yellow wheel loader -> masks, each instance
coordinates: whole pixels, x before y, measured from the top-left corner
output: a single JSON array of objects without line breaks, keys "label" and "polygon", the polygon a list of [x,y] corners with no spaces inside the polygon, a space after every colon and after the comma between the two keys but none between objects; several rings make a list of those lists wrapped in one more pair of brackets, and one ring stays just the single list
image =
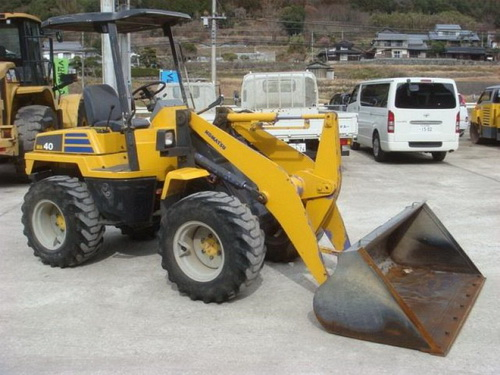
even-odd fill
[{"label": "yellow wheel loader", "polygon": [[[38,134],[34,151],[26,154],[26,170],[33,180],[22,207],[24,230],[29,245],[43,263],[57,267],[75,266],[93,257],[101,250],[105,225],[116,226],[133,235],[149,235],[159,228],[159,251],[170,281],[178,286],[178,290],[192,299],[220,303],[233,298],[242,286],[255,279],[263,265],[266,250],[274,253],[273,258],[287,258],[297,252],[319,285],[313,304],[317,318],[327,331],[356,338],[416,349],[439,355],[446,354],[477,297],[485,279],[425,203],[413,205],[351,247],[336,201],[341,187],[341,160],[336,113],[304,116],[299,119],[323,118],[324,124],[316,160],[311,159],[266,132],[263,128],[279,120],[277,113],[236,113],[224,108],[218,112],[214,123],[210,123],[183,104],[170,99],[155,101],[150,121],[134,118],[121,66],[117,34],[161,28],[168,38],[173,60],[179,73],[179,66],[171,27],[190,18],[185,14],[160,10],[135,9],[113,13],[83,14],[52,18],[43,23],[46,28],[77,31],[97,31],[109,36],[116,73],[117,91],[107,85],[89,86],[84,93],[85,110],[89,126]],[[321,255],[338,257],[337,269],[330,276]],[[150,87],[157,83],[137,88],[135,97],[155,100]],[[179,74],[183,100],[187,100]]]},{"label": "yellow wheel loader", "polygon": [[[54,73],[51,47],[51,61],[44,61],[42,51],[42,44],[43,36],[40,28],[41,22],[37,17],[22,13],[0,13],[0,159],[7,159],[14,162],[19,173],[24,176],[24,153],[33,149],[35,137],[38,133],[51,130],[76,126],[76,116],[80,95],[64,95],[57,100],[53,91],[73,82],[71,75],[65,75],[65,82],[58,87],[52,87],[53,80],[50,70]],[[49,45],[52,46],[52,38]]]}]

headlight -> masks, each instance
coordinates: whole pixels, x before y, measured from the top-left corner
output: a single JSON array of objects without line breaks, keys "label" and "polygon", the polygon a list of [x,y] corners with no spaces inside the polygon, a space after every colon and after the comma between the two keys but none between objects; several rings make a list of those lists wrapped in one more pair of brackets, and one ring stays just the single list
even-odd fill
[{"label": "headlight", "polygon": [[175,143],[175,132],[172,130],[168,131],[166,131],[164,135],[164,146],[167,148],[172,147]]},{"label": "headlight", "polygon": [[158,130],[156,140],[156,150],[162,152],[163,152],[171,148],[175,147],[176,143],[176,139],[175,130],[171,129],[168,130],[164,129],[160,129],[162,130]]}]

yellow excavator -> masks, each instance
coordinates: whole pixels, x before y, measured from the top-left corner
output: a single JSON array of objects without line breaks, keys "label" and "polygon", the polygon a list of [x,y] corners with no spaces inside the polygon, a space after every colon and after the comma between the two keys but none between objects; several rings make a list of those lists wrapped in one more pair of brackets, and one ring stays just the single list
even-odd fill
[{"label": "yellow excavator", "polygon": [[[154,93],[162,83],[156,82],[139,87],[131,96],[151,102],[151,120],[135,118],[121,66],[117,34],[161,28],[168,39],[175,67],[180,72],[172,26],[190,19],[185,14],[161,10],[135,9],[113,13],[81,14],[50,18],[42,24],[46,28],[76,31],[96,31],[109,36],[116,73],[117,91],[107,85],[88,86],[83,94],[88,127],[49,132],[37,135],[34,151],[26,154],[26,171],[33,181],[22,205],[24,232],[34,253],[43,263],[56,267],[72,267],[86,261],[101,251],[105,225],[116,226],[132,237],[147,237],[159,230],[159,251],[170,281],[177,285],[179,292],[195,300],[220,303],[235,297],[241,286],[252,282],[260,272],[265,258],[288,261],[299,255],[320,286],[314,296],[314,312],[327,331],[356,338],[416,349],[444,356],[450,348],[480,291],[485,279],[426,204],[414,204],[351,247],[337,203],[341,185],[341,160],[336,113],[297,116],[297,121],[305,121],[314,116],[324,119],[323,133],[315,161],[266,132],[264,126],[280,120],[277,113],[237,113],[221,107],[213,124],[188,108],[186,95],[180,83],[184,103],[172,99],[156,100]],[[321,254],[338,256],[337,269],[330,276]]]}]

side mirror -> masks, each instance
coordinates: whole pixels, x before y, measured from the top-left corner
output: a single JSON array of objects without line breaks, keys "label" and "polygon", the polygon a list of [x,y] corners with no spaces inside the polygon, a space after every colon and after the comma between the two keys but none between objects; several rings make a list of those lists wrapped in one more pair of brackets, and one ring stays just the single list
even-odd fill
[{"label": "side mirror", "polygon": [[61,89],[69,85],[78,80],[78,77],[76,73],[72,73],[70,74],[61,74],[59,77],[59,83],[58,85],[53,87],[53,90],[56,91]]},{"label": "side mirror", "polygon": [[57,31],[56,34],[56,39],[59,43],[63,42],[63,33],[61,31]]},{"label": "side mirror", "polygon": [[198,115],[199,115],[215,107],[223,104],[224,100],[224,96],[222,95],[220,95],[216,100],[207,107],[204,109],[203,109],[196,113]]}]

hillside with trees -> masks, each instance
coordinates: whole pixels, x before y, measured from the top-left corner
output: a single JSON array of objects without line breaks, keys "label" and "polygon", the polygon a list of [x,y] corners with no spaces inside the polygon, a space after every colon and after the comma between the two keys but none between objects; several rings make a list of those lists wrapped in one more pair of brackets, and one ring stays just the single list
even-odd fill
[{"label": "hillside with trees", "polygon": [[[497,0],[329,0],[293,0],[289,1],[277,0],[220,0],[218,4],[220,13],[224,13],[228,18],[229,25],[234,18],[238,19],[243,15],[251,18],[262,17],[267,18],[276,17],[281,19],[288,31],[294,33],[302,31],[305,26],[314,22],[335,21],[355,22],[366,21],[366,26],[392,26],[412,30],[425,28],[437,20],[442,21],[453,19],[455,24],[462,20],[466,22],[465,26],[474,25],[487,28],[500,27],[500,8]],[[81,12],[99,11],[99,0],[2,0],[0,4],[0,11],[4,12],[21,11],[33,13],[43,19],[56,15]],[[157,8],[179,11],[198,17],[211,10],[211,0],[131,0],[131,7]]]},{"label": "hillside with trees", "polygon": [[[498,0],[262,0],[218,0],[217,14],[226,16],[225,20],[218,23],[217,45],[220,59],[218,77],[222,84],[224,94],[228,96],[238,89],[243,75],[249,71],[290,70],[303,70],[306,62],[314,59],[316,54],[342,40],[353,41],[358,49],[368,51],[377,32],[385,28],[391,28],[404,33],[425,33],[433,29],[436,24],[460,24],[463,29],[472,30],[485,39],[488,31],[495,31],[498,39],[500,24],[500,8]],[[500,79],[498,64],[478,69],[463,67],[445,68],[434,66],[407,68],[400,66],[363,66],[363,70],[355,66],[341,64],[335,67],[336,80],[320,85],[320,91],[325,99],[333,92],[348,90],[357,80],[376,77],[413,74],[446,75],[456,79],[463,93],[469,94],[480,92],[484,86]],[[190,63],[189,68],[192,77],[209,78],[210,30],[203,27],[200,17],[211,14],[211,0],[131,0],[131,7],[158,8],[189,13],[194,21],[176,28],[175,35],[182,43],[184,54]],[[100,11],[100,0],[4,0],[0,0],[0,12],[26,12],[39,16],[42,20],[51,16],[82,12]],[[142,73],[134,76],[149,78],[155,76],[159,68],[168,66],[168,56],[162,55],[164,47],[157,34],[135,35],[132,40],[132,50],[138,54]],[[236,55],[256,51],[274,54],[277,62],[270,63],[246,61]],[[98,80],[100,76],[100,64],[96,57],[85,58],[86,74],[89,80]],[[85,33],[85,48],[93,47],[99,52],[101,40],[98,36]],[[65,32],[65,40],[81,40],[82,36]],[[77,58],[71,64],[79,73],[81,64]],[[115,0],[118,5],[127,1]]]}]

